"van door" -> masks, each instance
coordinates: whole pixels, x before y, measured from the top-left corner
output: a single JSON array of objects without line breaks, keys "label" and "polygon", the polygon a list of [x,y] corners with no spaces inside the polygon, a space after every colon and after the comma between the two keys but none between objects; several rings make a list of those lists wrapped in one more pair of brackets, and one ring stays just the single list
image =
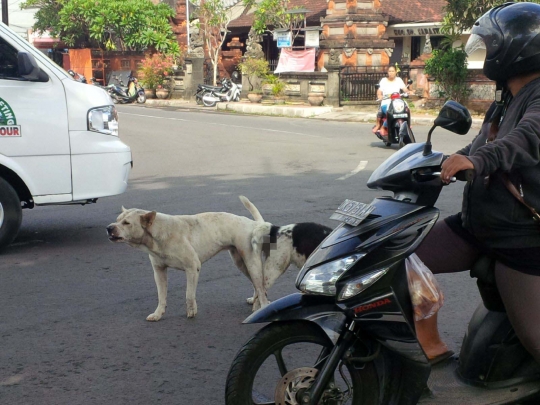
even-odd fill
[{"label": "van door", "polygon": [[0,37],[0,163],[12,169],[25,181],[33,196],[51,195],[51,202],[72,199],[67,195],[72,193],[70,149],[66,100],[63,83],[51,70],[38,61],[38,65],[49,77],[48,82],[34,82],[26,81],[18,74],[18,51],[16,42],[7,35]]}]

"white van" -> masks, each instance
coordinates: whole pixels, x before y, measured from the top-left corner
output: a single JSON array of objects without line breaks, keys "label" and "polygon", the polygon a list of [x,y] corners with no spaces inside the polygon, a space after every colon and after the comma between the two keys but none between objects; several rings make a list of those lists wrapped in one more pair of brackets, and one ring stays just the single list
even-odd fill
[{"label": "white van", "polygon": [[95,202],[99,197],[115,195],[125,192],[132,163],[131,149],[118,138],[117,112],[108,94],[102,88],[74,81],[70,75],[6,26],[0,22],[0,248],[10,243],[15,237],[21,224],[22,208],[56,204],[86,204]]}]

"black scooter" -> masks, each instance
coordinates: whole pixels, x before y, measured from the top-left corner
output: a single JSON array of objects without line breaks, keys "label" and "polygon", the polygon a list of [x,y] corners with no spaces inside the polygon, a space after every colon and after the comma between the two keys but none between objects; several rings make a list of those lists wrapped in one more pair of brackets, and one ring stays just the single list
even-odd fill
[{"label": "black scooter", "polygon": [[214,92],[226,92],[230,87],[228,84],[229,82],[227,78],[223,78],[220,82],[220,86],[215,86],[203,84],[197,84],[197,90],[195,96],[196,103],[199,105],[203,105],[203,96],[211,94]]},{"label": "black scooter", "polygon": [[[411,127],[410,108],[405,100],[409,95],[396,92],[386,97],[386,99],[390,98],[390,103],[387,109],[386,115],[383,120],[386,125],[381,126],[381,130],[377,131],[375,135],[388,147],[397,143],[400,149],[407,144],[416,142]],[[407,87],[411,85],[413,82],[410,78],[407,82]],[[378,90],[379,86],[377,83],[376,87]]]},{"label": "black scooter", "polygon": [[119,81],[120,85],[114,84],[110,84],[105,87],[112,99],[115,104],[121,103],[123,104],[136,102],[140,104],[145,103],[146,97],[143,87],[139,83],[137,79],[131,75],[129,75],[127,88],[122,88],[123,84],[122,80],[117,77],[113,77]]},{"label": "black scooter", "polygon": [[[311,255],[297,277],[296,286],[302,293],[289,295],[252,314],[244,323],[270,323],[255,334],[241,349],[234,359],[227,378],[225,403],[229,405],[266,404],[338,405],[417,404],[511,404],[534,398],[540,393],[540,367],[522,346],[509,322],[495,285],[491,260],[485,256],[476,264],[470,275],[477,278],[483,302],[474,313],[463,341],[459,359],[453,358],[432,367],[417,340],[404,260],[412,254],[437,221],[440,212],[434,205],[443,187],[440,175],[444,155],[431,149],[431,135],[436,126],[461,134],[468,133],[472,120],[466,108],[450,100],[443,107],[429,133],[427,142],[410,144],[393,154],[374,172],[368,182],[369,188],[393,191],[394,197],[376,198],[369,206],[346,200],[333,216],[343,221]],[[458,173],[462,180],[473,180],[473,170]]]}]

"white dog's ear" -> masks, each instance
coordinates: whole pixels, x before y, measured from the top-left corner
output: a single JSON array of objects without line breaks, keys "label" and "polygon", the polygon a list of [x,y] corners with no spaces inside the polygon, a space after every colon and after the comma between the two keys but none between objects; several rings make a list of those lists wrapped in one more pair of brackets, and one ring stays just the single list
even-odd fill
[{"label": "white dog's ear", "polygon": [[155,219],[157,213],[155,212],[157,211],[153,211],[146,214],[142,215],[141,216],[141,224],[143,228],[150,228],[152,225]]},{"label": "white dog's ear", "polygon": [[126,212],[128,210],[124,208],[124,206],[122,206],[122,212]]}]

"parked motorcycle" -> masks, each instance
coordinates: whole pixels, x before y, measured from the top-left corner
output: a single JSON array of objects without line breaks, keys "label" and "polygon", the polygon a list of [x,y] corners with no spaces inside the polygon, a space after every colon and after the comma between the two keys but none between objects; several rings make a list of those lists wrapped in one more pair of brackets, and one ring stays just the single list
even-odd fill
[{"label": "parked motorcycle", "polygon": [[198,84],[197,89],[195,96],[196,103],[200,105],[204,104],[203,103],[202,100],[203,96],[207,93],[211,93],[212,91],[221,92],[225,91],[229,88],[225,87],[227,83],[227,79],[223,78],[218,86],[215,86],[203,84]]},{"label": "parked motorcycle", "polygon": [[218,102],[239,101],[240,99],[240,86],[226,78],[222,80],[223,86],[220,90],[207,88],[205,92],[201,96],[202,102],[204,106],[209,107],[214,107]]},{"label": "parked motorcycle", "polygon": [[[470,275],[477,277],[483,301],[472,317],[458,357],[431,366],[416,337],[405,265],[405,259],[414,252],[438,219],[439,211],[434,205],[444,185],[440,178],[441,166],[446,157],[440,152],[432,151],[431,135],[437,126],[459,134],[468,133],[472,120],[466,108],[450,100],[443,107],[429,133],[427,142],[410,144],[395,153],[377,168],[368,181],[368,188],[392,191],[395,196],[377,198],[369,205],[346,200],[332,217],[343,221],[310,256],[297,277],[296,286],[302,293],[289,295],[252,314],[244,323],[270,323],[255,334],[241,349],[234,359],[226,381],[226,405],[242,405],[258,403],[316,405],[375,404],[509,404],[540,394],[540,367],[523,347],[510,324],[495,286],[492,262],[486,256],[477,262]],[[457,173],[460,180],[473,180],[474,170]]]},{"label": "parked motorcycle", "polygon": [[137,79],[130,74],[128,77],[128,83],[127,87],[123,88],[123,83],[121,79],[116,78],[119,82],[120,85],[114,84],[110,84],[105,87],[112,99],[115,104],[121,103],[123,104],[136,102],[140,104],[145,103],[146,97],[143,87],[139,83]]},{"label": "parked motorcycle", "polygon": [[[411,129],[410,110],[405,100],[409,95],[396,92],[383,98],[383,100],[391,99],[387,109],[386,115],[383,120],[383,125],[380,130],[376,132],[376,136],[384,142],[387,147],[391,146],[393,144],[398,144],[400,148],[410,143],[415,143],[415,138]],[[408,85],[412,84],[412,80],[408,79]],[[376,84],[376,88],[380,87]]]}]

